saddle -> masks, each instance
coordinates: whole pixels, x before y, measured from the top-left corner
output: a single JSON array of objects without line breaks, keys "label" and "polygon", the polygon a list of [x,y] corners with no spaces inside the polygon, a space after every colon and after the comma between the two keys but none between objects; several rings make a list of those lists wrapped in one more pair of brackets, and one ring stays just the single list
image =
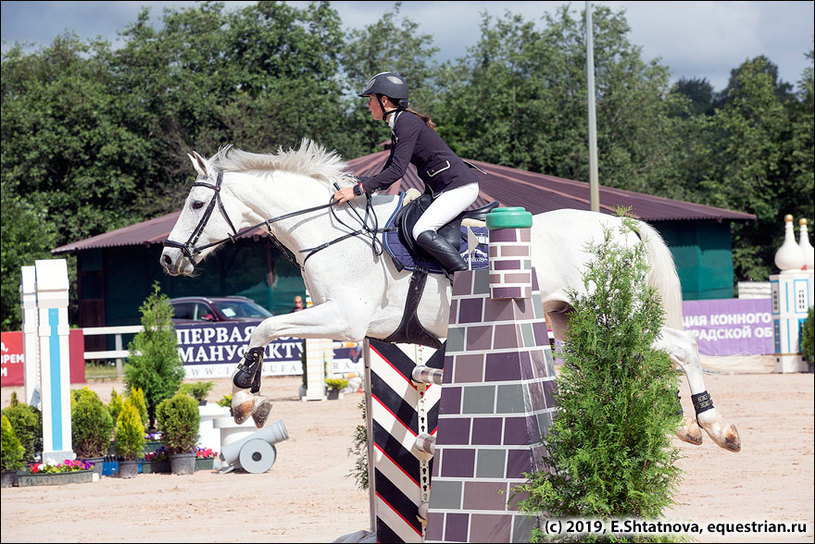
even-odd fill
[{"label": "saddle", "polygon": [[[417,198],[398,208],[386,226],[385,245],[398,271],[406,269],[412,271],[421,268],[430,273],[445,273],[440,264],[430,255],[417,245],[412,235],[415,224],[432,202],[432,196],[427,192],[422,194]],[[499,202],[492,202],[477,209],[465,211],[438,230],[438,234],[444,238],[455,248],[460,251],[462,246],[462,241],[466,242],[466,235],[461,226],[463,220],[467,219],[484,222],[488,213],[498,206]],[[404,194],[399,197],[405,199]]]},{"label": "saddle", "polygon": [[[402,319],[396,330],[383,341],[394,343],[415,343],[439,349],[443,346],[439,339],[426,330],[419,321],[416,312],[425,286],[428,273],[446,273],[438,262],[415,243],[412,236],[412,230],[416,222],[432,202],[432,195],[426,193],[401,208],[393,215],[386,228],[385,246],[395,265],[398,270],[411,270],[412,274],[405,303]],[[439,230],[438,234],[448,240],[456,249],[460,251],[462,236],[466,240],[466,234],[462,232],[461,224],[464,219],[472,219],[485,222],[487,213],[498,206],[498,202],[492,202],[480,208],[463,212]],[[396,248],[402,248],[406,251],[401,255],[396,255]],[[484,268],[483,264],[473,268]],[[404,195],[399,195],[402,200]]]}]

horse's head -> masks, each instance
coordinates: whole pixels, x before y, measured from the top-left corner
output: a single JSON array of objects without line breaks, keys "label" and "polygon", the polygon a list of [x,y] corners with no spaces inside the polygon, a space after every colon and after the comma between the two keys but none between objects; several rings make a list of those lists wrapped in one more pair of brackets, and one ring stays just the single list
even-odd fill
[{"label": "horse's head", "polygon": [[197,263],[224,241],[232,238],[237,232],[228,214],[222,199],[223,172],[217,169],[211,162],[195,152],[189,157],[198,175],[189,194],[179,217],[164,246],[160,260],[161,265],[169,275],[191,275]]}]

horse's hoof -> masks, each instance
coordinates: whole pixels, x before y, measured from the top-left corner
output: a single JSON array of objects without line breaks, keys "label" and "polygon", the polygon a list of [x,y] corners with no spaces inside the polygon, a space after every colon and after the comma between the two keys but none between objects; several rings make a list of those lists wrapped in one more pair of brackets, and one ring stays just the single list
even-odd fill
[{"label": "horse's hoof", "polygon": [[267,398],[257,396],[256,399],[256,403],[255,408],[251,414],[257,428],[263,428],[270,413],[273,403]]},{"label": "horse's hoof", "polygon": [[683,420],[675,433],[678,438],[683,441],[695,445],[701,445],[703,440],[702,430],[695,419],[683,418]]},{"label": "horse's hoof", "polygon": [[739,434],[735,426],[730,424],[727,429],[725,433],[724,442],[724,449],[734,452],[739,452],[741,449],[741,442]]},{"label": "horse's hoof", "polygon": [[[679,430],[675,433],[678,438],[683,441],[697,446],[702,444],[703,440],[701,432],[695,433],[684,428]],[[698,426],[696,431],[699,431]]]},{"label": "horse's hoof", "polygon": [[237,390],[233,389],[232,404],[233,417],[236,424],[240,425],[246,421],[252,413],[255,406],[255,396],[246,390]]}]

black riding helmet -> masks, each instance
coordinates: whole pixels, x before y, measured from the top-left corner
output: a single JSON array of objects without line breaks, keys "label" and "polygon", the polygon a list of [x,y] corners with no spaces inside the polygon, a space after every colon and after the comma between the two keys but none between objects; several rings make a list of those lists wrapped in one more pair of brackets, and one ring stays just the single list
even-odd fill
[{"label": "black riding helmet", "polygon": [[[375,95],[384,114],[383,121],[388,114],[401,109],[407,109],[409,102],[409,90],[404,78],[394,72],[382,72],[372,77],[369,81],[364,89],[359,95],[361,97],[366,97],[372,94]],[[385,109],[379,97],[384,95],[399,103],[397,110],[385,111]]]}]

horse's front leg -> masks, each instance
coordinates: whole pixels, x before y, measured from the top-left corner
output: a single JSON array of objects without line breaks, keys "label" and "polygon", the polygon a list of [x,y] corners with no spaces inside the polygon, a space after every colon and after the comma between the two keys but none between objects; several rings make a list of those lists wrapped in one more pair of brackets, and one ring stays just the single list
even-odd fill
[{"label": "horse's front leg", "polygon": [[[737,453],[741,448],[741,442],[739,434],[735,426],[724,421],[715,408],[708,392],[705,387],[698,350],[695,340],[689,332],[665,327],[660,339],[655,346],[666,351],[673,362],[679,366],[685,372],[690,389],[697,422],[718,446]],[[685,433],[686,437],[682,439],[695,444],[701,443],[701,436],[696,425],[686,420],[680,429],[680,433]],[[699,438],[696,442],[697,433]]]},{"label": "horse's front leg", "polygon": [[233,388],[232,397],[233,416],[236,423],[241,424],[251,416],[259,429],[265,425],[272,406],[271,400],[259,394],[261,386],[261,372],[265,347],[278,337],[325,338],[356,341],[364,337],[367,329],[362,319],[355,320],[361,324],[353,326],[341,310],[338,303],[330,301],[302,311],[268,318],[260,323],[251,334],[250,341],[243,360],[232,375]]}]

